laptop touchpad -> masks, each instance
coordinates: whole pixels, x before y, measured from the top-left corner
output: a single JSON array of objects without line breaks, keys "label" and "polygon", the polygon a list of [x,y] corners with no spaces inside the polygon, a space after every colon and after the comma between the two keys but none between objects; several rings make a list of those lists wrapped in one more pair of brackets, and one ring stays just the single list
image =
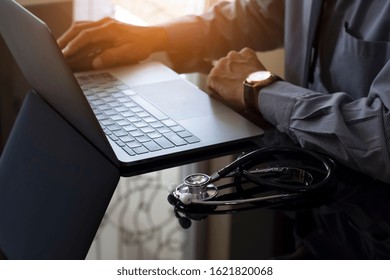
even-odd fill
[{"label": "laptop touchpad", "polygon": [[190,83],[181,78],[179,79],[151,84],[137,86],[131,88],[134,90],[162,111],[171,117],[177,120],[181,120],[204,116],[212,114],[218,114],[226,112],[228,109],[220,104],[216,101]]}]

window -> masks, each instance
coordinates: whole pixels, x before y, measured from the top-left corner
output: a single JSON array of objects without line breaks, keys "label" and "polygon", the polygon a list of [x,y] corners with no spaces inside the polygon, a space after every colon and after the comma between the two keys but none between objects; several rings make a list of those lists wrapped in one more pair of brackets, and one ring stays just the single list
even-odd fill
[{"label": "window", "polygon": [[221,0],[218,0],[145,0],[74,0],[75,7],[74,16],[75,20],[96,20],[106,16],[113,17],[126,22],[151,25],[158,23],[186,14],[198,14],[203,12],[208,7]]}]

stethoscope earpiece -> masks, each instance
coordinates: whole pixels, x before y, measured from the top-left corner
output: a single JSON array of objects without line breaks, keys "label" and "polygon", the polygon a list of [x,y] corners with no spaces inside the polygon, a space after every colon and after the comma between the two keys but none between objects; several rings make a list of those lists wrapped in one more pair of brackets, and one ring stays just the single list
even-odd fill
[{"label": "stethoscope earpiece", "polygon": [[168,202],[172,205],[175,206],[176,204],[177,199],[175,197],[172,193],[170,193],[167,198]]},{"label": "stethoscope earpiece", "polygon": [[191,227],[192,223],[190,219],[185,217],[180,217],[179,216],[178,221],[180,225],[183,229],[187,229]]}]

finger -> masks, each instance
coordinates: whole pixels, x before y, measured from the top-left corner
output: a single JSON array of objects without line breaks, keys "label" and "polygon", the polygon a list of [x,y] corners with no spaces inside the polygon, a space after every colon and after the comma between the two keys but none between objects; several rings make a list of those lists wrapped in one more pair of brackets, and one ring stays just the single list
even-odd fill
[{"label": "finger", "polygon": [[[111,18],[105,18],[98,21],[93,21],[75,22],[70,29],[63,34],[57,41],[61,49],[63,49],[64,55],[69,55],[75,52],[77,48],[74,46],[78,46],[78,43],[82,44],[80,48],[85,45],[83,45],[83,41],[81,39],[88,34],[88,31],[97,30],[102,27],[113,21]],[[78,36],[84,33],[81,37]],[[76,42],[73,41],[76,40]]]},{"label": "finger", "polygon": [[74,22],[70,28],[63,34],[60,37],[57,41],[57,42],[61,48],[63,48],[81,32],[82,30],[91,28],[99,26],[105,24],[113,19],[109,18],[104,18],[98,21],[80,21]]},{"label": "finger", "polygon": [[249,48],[244,48],[239,52],[240,54],[241,55],[247,59],[250,59],[257,58],[257,56],[256,52]]},{"label": "finger", "polygon": [[245,48],[241,50],[240,53],[252,66],[260,70],[265,70],[265,68],[261,61],[259,59],[256,52],[253,50],[249,48]]},{"label": "finger", "polygon": [[231,60],[237,60],[241,58],[241,57],[240,53],[239,53],[235,51],[230,51],[227,55],[226,57]]},{"label": "finger", "polygon": [[78,33],[77,29],[78,30],[80,27],[80,26],[85,25],[89,23],[89,21],[76,21],[78,22],[73,22],[69,29],[66,30],[57,40],[57,42],[61,49],[65,47],[67,43],[75,37]]},{"label": "finger", "polygon": [[65,57],[69,57],[79,52],[88,52],[88,49],[98,44],[101,45],[106,45],[113,40],[114,36],[114,32],[110,29],[108,24],[105,25],[82,30],[72,41],[70,41],[62,51]]},{"label": "finger", "polygon": [[214,72],[214,73],[217,72],[224,71],[229,71],[229,66],[231,62],[231,59],[226,56],[221,58],[220,59],[213,63],[213,68],[210,72],[210,74]]},{"label": "finger", "polygon": [[208,94],[214,97],[219,96],[219,86],[218,86],[220,82],[221,71],[219,68],[215,67],[210,71],[210,72],[208,76],[207,75],[206,85],[209,90]]},{"label": "finger", "polygon": [[110,48],[104,51],[93,60],[92,64],[94,69],[98,69],[127,64],[133,64],[138,62],[147,58],[148,54],[137,51],[132,44],[125,44],[114,48]]}]

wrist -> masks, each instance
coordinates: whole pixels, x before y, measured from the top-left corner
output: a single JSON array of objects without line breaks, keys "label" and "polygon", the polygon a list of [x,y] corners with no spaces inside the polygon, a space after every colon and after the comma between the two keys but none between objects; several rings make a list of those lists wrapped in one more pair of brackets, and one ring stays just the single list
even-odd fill
[{"label": "wrist", "polygon": [[150,46],[153,52],[165,51],[167,50],[168,42],[168,37],[167,33],[165,29],[161,27],[146,27],[149,29],[146,33],[147,38],[145,38],[145,41],[149,41],[150,42]]}]

